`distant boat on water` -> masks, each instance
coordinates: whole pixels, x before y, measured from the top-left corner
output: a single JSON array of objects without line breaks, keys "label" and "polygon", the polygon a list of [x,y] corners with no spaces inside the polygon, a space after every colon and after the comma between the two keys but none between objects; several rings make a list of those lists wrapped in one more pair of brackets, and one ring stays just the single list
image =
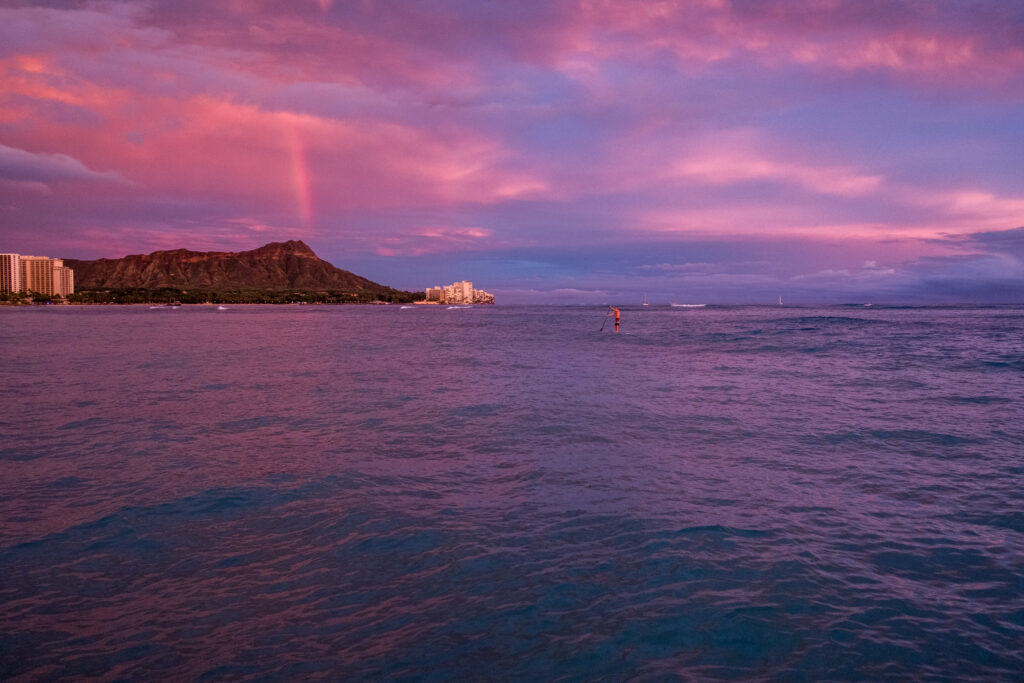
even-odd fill
[{"label": "distant boat on water", "polygon": [[220,305],[219,305],[216,310],[223,311],[229,310],[228,307],[227,307]]},{"label": "distant boat on water", "polygon": [[702,308],[707,305],[702,303],[698,304],[676,303],[671,303],[670,306],[680,308]]},{"label": "distant boat on water", "polygon": [[646,295],[645,293],[644,296],[642,306],[649,306]]},{"label": "distant boat on water", "polygon": [[783,305],[783,301],[781,295],[778,298],[778,305],[782,306]]}]

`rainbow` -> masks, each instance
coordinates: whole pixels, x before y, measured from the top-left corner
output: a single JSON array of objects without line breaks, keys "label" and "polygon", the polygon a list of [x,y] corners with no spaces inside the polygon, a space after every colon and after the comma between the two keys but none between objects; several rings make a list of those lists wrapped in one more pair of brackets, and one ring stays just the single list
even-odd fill
[{"label": "rainbow", "polygon": [[309,224],[312,218],[312,199],[306,150],[297,125],[293,123],[288,128],[288,143],[290,148],[292,181],[298,215],[303,224]]}]

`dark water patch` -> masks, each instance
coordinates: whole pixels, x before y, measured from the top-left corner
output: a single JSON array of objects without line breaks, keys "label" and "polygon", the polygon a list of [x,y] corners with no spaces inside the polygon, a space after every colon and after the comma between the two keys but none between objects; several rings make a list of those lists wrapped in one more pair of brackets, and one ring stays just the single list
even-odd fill
[{"label": "dark water patch", "polygon": [[452,417],[457,418],[467,418],[492,417],[502,414],[503,406],[499,404],[479,404],[477,405],[470,405],[460,406],[451,410]]},{"label": "dark water patch", "polygon": [[66,430],[72,430],[89,429],[97,427],[110,426],[116,422],[109,418],[92,417],[87,419],[68,422],[60,426],[59,429]]},{"label": "dark water patch", "polygon": [[51,643],[58,642],[63,642],[69,639],[70,634],[65,631],[51,630],[46,631],[36,630],[20,630],[16,632],[0,629],[0,679],[7,680],[12,680],[17,676],[22,676],[36,668],[37,663],[46,659],[48,649]]},{"label": "dark water patch", "polygon": [[154,431],[150,433],[149,438],[154,444],[180,443],[180,444],[196,442],[200,437],[194,434],[176,432]]},{"label": "dark water patch", "polygon": [[866,430],[837,432],[806,436],[801,439],[807,443],[816,444],[839,445],[853,443],[874,443],[891,447],[902,447],[910,445],[958,446],[983,444],[984,440],[975,437],[961,436],[924,430],[909,429],[893,430],[870,429]]},{"label": "dark water patch", "polygon": [[255,417],[221,422],[216,425],[216,429],[223,432],[232,433],[240,433],[251,432],[273,427],[281,427],[286,426],[299,427],[304,423],[308,423],[309,419],[303,420],[294,420],[278,415],[267,415],[265,416]]},{"label": "dark water patch", "polygon": [[49,488],[54,489],[69,489],[80,488],[87,481],[78,477],[70,476],[69,476],[56,479],[49,483]]},{"label": "dark water patch", "polygon": [[14,448],[0,448],[0,461],[23,462],[31,461],[50,454],[50,449],[45,447],[25,448],[16,447]]},{"label": "dark water patch", "polygon": [[953,365],[951,369],[963,372],[1015,372],[1024,371],[1024,358],[1018,359],[997,360],[987,359],[969,360]]},{"label": "dark water patch", "polygon": [[1013,403],[1013,399],[1000,396],[984,396],[947,396],[940,399],[950,403],[966,405],[981,405],[1000,404]]},{"label": "dark water patch", "polygon": [[925,551],[913,548],[903,552],[887,551],[872,554],[871,559],[882,572],[925,583],[976,585],[978,575],[989,577],[989,581],[1003,586],[1003,596],[1012,595],[1017,580],[1015,573],[1000,566],[979,550],[958,548],[942,545]]},{"label": "dark water patch", "polygon": [[138,528],[157,526],[175,518],[204,517],[238,517],[246,510],[260,505],[288,503],[296,498],[297,493],[263,488],[237,488],[233,489],[214,489],[174,501],[145,507],[125,507],[115,513],[90,522],[74,526],[65,531],[40,539],[19,544],[15,549],[29,551],[47,548],[49,552],[61,545],[70,546],[89,539],[102,539],[111,534],[118,537],[135,537]]},{"label": "dark water patch", "polygon": [[[961,511],[948,516],[949,519],[966,523],[999,529],[1009,530],[1017,533],[1024,534],[1024,510],[1016,509],[1007,509],[1002,511],[982,513],[971,511]],[[1024,578],[1022,578],[1022,589],[1024,589]]]}]

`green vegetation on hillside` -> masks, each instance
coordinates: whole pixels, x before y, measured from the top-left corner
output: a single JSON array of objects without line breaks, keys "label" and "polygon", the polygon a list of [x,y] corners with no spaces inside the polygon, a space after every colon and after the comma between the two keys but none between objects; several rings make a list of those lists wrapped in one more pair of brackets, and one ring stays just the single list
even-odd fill
[{"label": "green vegetation on hillside", "polygon": [[426,298],[424,293],[389,289],[383,292],[363,291],[314,291],[300,290],[284,291],[262,290],[183,290],[171,288],[148,289],[133,288],[129,289],[89,290],[78,291],[68,297],[69,303],[156,304],[179,302],[185,304],[213,303],[220,304],[232,303],[236,304],[255,303],[269,304],[304,303],[323,303],[334,304],[388,302],[397,303],[408,303]]}]

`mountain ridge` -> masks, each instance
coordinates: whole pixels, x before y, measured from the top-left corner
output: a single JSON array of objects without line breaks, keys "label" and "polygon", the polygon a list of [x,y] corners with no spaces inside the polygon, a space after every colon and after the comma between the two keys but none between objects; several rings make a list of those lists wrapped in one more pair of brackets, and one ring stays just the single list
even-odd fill
[{"label": "mountain ridge", "polygon": [[283,242],[272,242],[252,250],[237,252],[200,252],[183,249],[155,251],[149,254],[134,254],[115,259],[78,260],[65,258],[63,263],[74,271],[76,290],[176,288],[186,290],[260,290],[277,291],[296,290],[386,292],[390,288],[335,266],[319,258],[311,248],[301,240],[290,240]]}]

